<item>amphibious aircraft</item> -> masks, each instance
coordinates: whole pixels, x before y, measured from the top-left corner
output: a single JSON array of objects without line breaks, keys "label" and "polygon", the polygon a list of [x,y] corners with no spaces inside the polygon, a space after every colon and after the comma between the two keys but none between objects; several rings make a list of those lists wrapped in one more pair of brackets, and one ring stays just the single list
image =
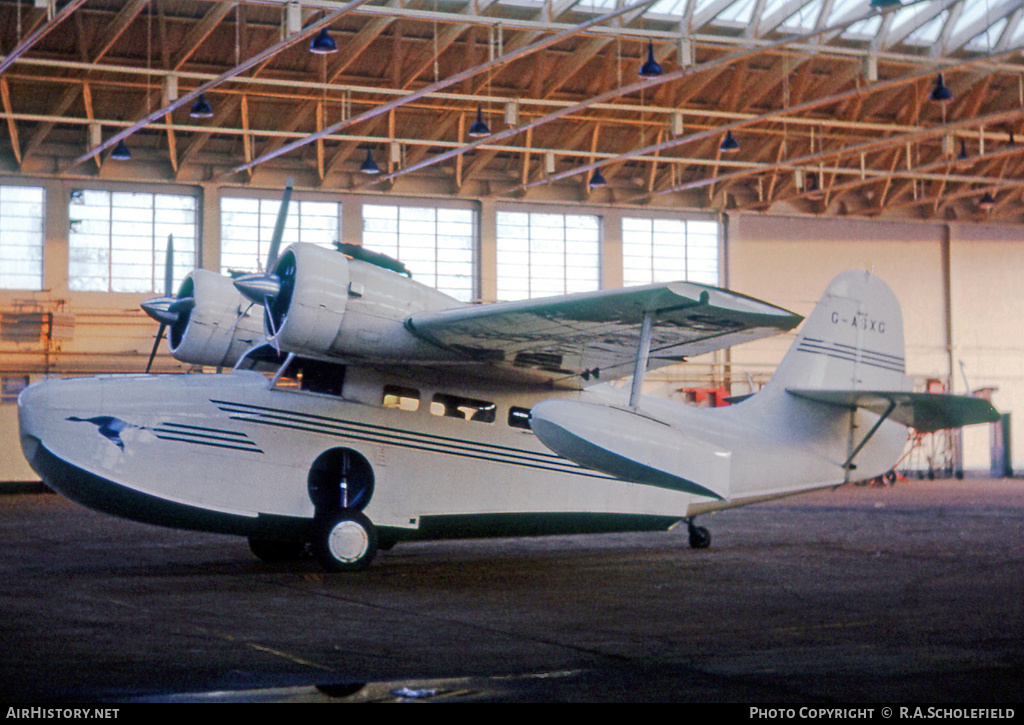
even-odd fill
[{"label": "amphibious aircraft", "polygon": [[[686,523],[692,547],[707,547],[710,533],[693,519],[703,513],[885,474],[894,466],[908,439],[907,426],[923,432],[998,419],[990,403],[971,397],[917,393],[905,371],[902,312],[893,292],[873,274],[851,270],[834,278],[766,387],[734,405],[704,410],[641,393],[644,372],[699,354],[794,329],[802,318],[773,305],[723,289],[683,282],[483,305],[463,304],[410,278],[398,263],[346,244],[334,250],[297,242],[277,255],[283,211],[266,273],[232,278],[197,269],[175,294],[149,300],[144,306],[168,330],[172,355],[193,364],[234,368],[222,374],[104,376],[38,382],[19,396],[20,443],[28,460],[49,487],[86,506],[142,522],[247,536],[253,553],[265,560],[292,559],[311,551],[329,571],[361,571],[380,550],[406,540],[471,536],[665,529]],[[611,384],[632,375],[630,386]]]}]

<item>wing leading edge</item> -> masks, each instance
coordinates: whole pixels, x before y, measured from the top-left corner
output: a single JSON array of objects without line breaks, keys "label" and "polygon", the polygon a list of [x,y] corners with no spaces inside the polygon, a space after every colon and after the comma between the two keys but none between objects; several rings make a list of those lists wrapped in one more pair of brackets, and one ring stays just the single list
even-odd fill
[{"label": "wing leading edge", "polygon": [[652,315],[652,336],[647,370],[681,362],[686,358],[788,331],[801,322],[802,317],[768,303],[721,289],[685,282],[677,282],[616,290],[607,290],[556,297],[488,304],[413,315],[405,325],[415,335],[456,353],[468,361],[491,366],[490,375],[522,377],[524,373],[566,385],[579,385],[633,375],[643,316]]}]

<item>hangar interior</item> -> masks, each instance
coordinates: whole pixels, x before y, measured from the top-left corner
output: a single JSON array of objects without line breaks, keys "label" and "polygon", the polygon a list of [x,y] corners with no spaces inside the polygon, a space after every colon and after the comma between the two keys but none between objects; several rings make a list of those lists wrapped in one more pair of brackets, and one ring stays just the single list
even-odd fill
[{"label": "hangar interior", "polygon": [[[0,436],[17,440],[16,396],[27,383],[48,376],[144,371],[157,327],[138,304],[163,290],[167,236],[174,235],[174,286],[194,267],[224,272],[261,269],[284,186],[295,180],[285,241],[350,242],[400,258],[419,280],[467,301],[494,301],[677,279],[721,285],[807,315],[833,275],[848,268],[869,269],[893,285],[904,307],[908,370],[922,390],[983,391],[1009,419],[1024,408],[1020,279],[1024,279],[1024,148],[1024,7],[1016,0],[526,0],[251,0],[12,0],[0,8]],[[650,375],[649,391],[698,399],[706,391],[746,392],[767,380],[792,338],[786,334]],[[1024,469],[1024,429],[1019,424],[1006,442],[988,426],[963,433],[963,467],[989,472],[994,439]],[[34,479],[15,444],[0,448],[0,481]],[[185,372],[161,345],[154,371]]]}]

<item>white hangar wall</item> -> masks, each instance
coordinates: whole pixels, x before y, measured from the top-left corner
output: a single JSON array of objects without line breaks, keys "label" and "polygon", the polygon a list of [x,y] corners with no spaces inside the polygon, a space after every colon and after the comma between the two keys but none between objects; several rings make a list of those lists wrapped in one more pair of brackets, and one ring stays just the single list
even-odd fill
[{"label": "white hangar wall", "polygon": [[[1024,228],[975,224],[893,222],[751,215],[732,215],[726,220],[728,287],[770,301],[804,315],[810,312],[833,275],[850,268],[871,270],[894,288],[903,308],[908,372],[922,387],[928,379],[938,379],[954,393],[993,387],[992,402],[1002,412],[1011,414],[1013,468],[1024,468],[1024,419],[1014,420],[1015,411],[1024,412],[1024,294]],[[730,356],[734,372],[753,371],[763,379],[780,359],[793,335],[734,349]],[[991,461],[991,427],[983,424],[963,431],[963,460],[966,470],[988,472]]]}]

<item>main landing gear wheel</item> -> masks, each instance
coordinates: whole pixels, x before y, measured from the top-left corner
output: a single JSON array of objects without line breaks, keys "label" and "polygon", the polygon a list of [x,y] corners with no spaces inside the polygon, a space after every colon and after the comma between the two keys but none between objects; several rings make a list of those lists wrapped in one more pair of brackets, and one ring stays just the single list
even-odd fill
[{"label": "main landing gear wheel", "polygon": [[331,572],[352,572],[365,570],[374,558],[378,548],[377,533],[371,521],[359,511],[351,510],[343,510],[326,518],[318,525],[313,545],[315,555],[322,566]]},{"label": "main landing gear wheel", "polygon": [[709,530],[704,527],[695,525],[692,520],[688,520],[689,542],[691,548],[698,549],[704,549],[709,547],[711,542],[711,536]]}]

